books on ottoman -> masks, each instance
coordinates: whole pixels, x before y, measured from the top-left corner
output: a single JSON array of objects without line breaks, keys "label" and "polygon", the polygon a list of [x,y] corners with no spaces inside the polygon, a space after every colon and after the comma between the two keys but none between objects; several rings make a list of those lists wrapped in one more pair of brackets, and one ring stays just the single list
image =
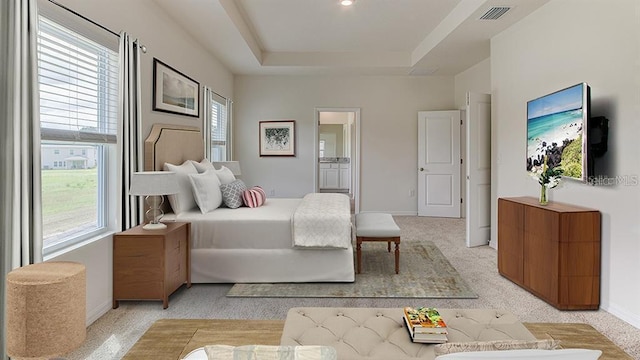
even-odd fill
[{"label": "books on ottoman", "polygon": [[420,307],[416,308],[406,307],[402,310],[404,310],[403,318],[413,342],[430,343],[443,343],[447,341],[447,329],[446,325],[436,308]]}]

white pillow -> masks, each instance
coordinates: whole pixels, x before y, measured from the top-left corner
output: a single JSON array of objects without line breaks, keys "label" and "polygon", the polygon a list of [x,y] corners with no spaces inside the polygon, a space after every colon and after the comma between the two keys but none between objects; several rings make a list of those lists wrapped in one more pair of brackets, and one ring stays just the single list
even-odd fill
[{"label": "white pillow", "polygon": [[215,168],[211,162],[206,158],[205,158],[200,161],[201,162],[192,161],[193,164],[199,173],[203,173],[209,170],[215,170]]},{"label": "white pillow", "polygon": [[222,167],[218,170],[214,170],[219,179],[221,184],[229,184],[234,181],[236,180],[236,179],[232,171],[226,167],[224,166],[220,166]]},{"label": "white pillow", "polygon": [[217,176],[213,171],[210,170],[200,174],[189,174],[189,178],[191,183],[195,201],[203,214],[207,213],[216,209],[222,204],[222,193],[220,189],[220,182]]},{"label": "white pillow", "polygon": [[204,349],[204,347],[200,347],[200,348],[195,349],[187,354],[182,360],[207,360],[209,359]]},{"label": "white pillow", "polygon": [[540,359],[549,360],[597,360],[603,352],[599,350],[578,349],[543,350],[535,349],[527,349],[525,350],[482,351],[476,352],[464,352],[449,354],[439,356],[434,360],[477,360],[496,359],[525,360],[536,360]]},{"label": "white pillow", "polygon": [[193,195],[191,183],[189,179],[189,174],[196,174],[198,173],[191,161],[186,161],[180,165],[176,165],[168,163],[164,164],[163,169],[166,171],[171,171],[176,173],[176,178],[179,188],[178,193],[168,196],[169,201],[174,213],[177,215],[185,211],[193,209],[196,205],[195,199]]}]

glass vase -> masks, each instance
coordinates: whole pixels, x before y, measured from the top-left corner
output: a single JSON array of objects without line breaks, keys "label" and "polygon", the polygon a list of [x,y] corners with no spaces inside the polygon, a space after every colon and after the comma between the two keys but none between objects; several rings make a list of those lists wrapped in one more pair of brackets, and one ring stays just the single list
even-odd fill
[{"label": "glass vase", "polygon": [[542,205],[546,205],[548,204],[547,195],[547,187],[543,185],[541,187],[539,202]]}]

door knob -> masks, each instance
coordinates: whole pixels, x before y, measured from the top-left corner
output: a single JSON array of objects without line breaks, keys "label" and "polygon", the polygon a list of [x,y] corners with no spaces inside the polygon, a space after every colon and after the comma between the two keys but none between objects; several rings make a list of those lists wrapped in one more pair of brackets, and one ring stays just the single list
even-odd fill
[{"label": "door knob", "polygon": [[424,168],[422,167],[419,168],[420,171],[424,171]]}]

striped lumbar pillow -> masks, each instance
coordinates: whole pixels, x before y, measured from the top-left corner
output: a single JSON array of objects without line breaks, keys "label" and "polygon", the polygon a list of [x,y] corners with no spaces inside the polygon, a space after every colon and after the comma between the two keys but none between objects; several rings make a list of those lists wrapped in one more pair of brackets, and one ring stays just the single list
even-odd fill
[{"label": "striped lumbar pillow", "polygon": [[258,207],[264,204],[266,200],[266,194],[263,189],[259,186],[255,186],[251,188],[244,191],[242,197],[245,205],[251,208]]}]

